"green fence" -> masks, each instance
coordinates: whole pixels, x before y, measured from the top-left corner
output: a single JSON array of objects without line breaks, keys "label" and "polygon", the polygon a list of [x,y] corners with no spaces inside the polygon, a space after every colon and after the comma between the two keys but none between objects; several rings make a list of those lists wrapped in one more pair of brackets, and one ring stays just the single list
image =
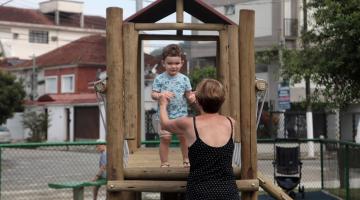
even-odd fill
[{"label": "green fence", "polygon": [[[89,181],[94,177],[98,170],[99,155],[95,150],[95,143],[48,143],[44,144],[12,144],[0,145],[1,154],[1,176],[0,180],[1,185],[0,200],[61,200],[72,199],[72,189],[60,189],[56,190],[48,187],[48,183],[54,183],[80,181]],[[85,199],[92,199],[92,187],[87,187],[84,193]],[[99,191],[98,199],[105,199],[106,193],[105,187],[101,187]]]},{"label": "green fence", "polygon": [[[30,144],[8,144],[0,145],[0,190],[0,200],[57,200],[72,199],[72,189],[52,189],[48,187],[48,183],[53,183],[77,181],[88,181],[92,179],[97,171],[99,155],[95,150],[96,143],[92,142],[79,142],[75,143],[52,143]],[[258,167],[260,171],[274,182],[274,168],[272,163],[274,158],[274,147],[278,145],[293,146],[300,146],[301,156],[301,160],[303,163],[301,185],[305,186],[305,191],[315,191],[324,190],[343,199],[360,200],[360,145],[351,143],[335,141],[323,140],[258,140]],[[92,188],[90,187],[85,189],[85,199],[92,199]],[[105,187],[101,187],[98,199],[105,199],[106,194]],[[147,142],[143,144],[156,145],[157,141]],[[308,157],[312,149],[314,153],[314,157]]]}]

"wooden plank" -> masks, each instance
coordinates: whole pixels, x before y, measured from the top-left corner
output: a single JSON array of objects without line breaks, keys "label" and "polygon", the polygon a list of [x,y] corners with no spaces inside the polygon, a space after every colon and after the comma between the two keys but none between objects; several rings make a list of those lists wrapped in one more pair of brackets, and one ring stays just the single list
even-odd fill
[{"label": "wooden plank", "polygon": [[[255,104],[255,71],[254,48],[254,31],[255,15],[254,11],[248,10],[241,10],[239,15],[240,19],[239,43],[240,49],[240,70],[241,98],[240,102],[241,110],[240,116],[241,120],[241,138],[242,142],[241,149],[242,168],[241,175],[242,179],[250,179],[257,178],[257,158],[256,135],[256,129],[255,125],[256,121]],[[242,192],[242,199],[247,200],[253,200],[257,199],[257,192]]]},{"label": "wooden plank", "polygon": [[[124,181],[108,181],[107,189],[110,191],[125,191],[146,192],[185,192],[187,181],[168,181],[136,180],[126,180]],[[251,180],[235,180],[239,191],[258,191],[259,187],[259,182],[256,178]]]},{"label": "wooden plank", "polygon": [[214,35],[203,36],[199,35],[180,35],[182,36],[174,35],[169,35],[151,34],[140,34],[140,40],[168,40],[187,41],[218,41],[219,37]]},{"label": "wooden plank", "polygon": [[229,82],[230,88],[230,107],[231,109],[230,114],[232,118],[236,120],[235,127],[235,138],[234,136],[235,142],[239,143],[241,142],[240,119],[240,86],[239,53],[238,30],[238,26],[236,25],[229,25],[228,28],[229,51],[229,64],[230,84]]},{"label": "wooden plank", "polygon": [[[124,101],[123,96],[124,89],[123,88],[123,67],[122,30],[123,18],[122,16],[123,12],[121,8],[107,8],[106,37],[107,72],[108,80],[106,97],[107,109],[106,113],[107,125],[107,137],[106,135],[107,143],[107,180],[124,180],[123,169],[123,148],[124,136],[123,132],[124,128],[123,111],[124,111],[123,106]],[[119,199],[123,199],[122,194],[118,192],[112,192],[108,194],[108,199],[112,200]]]},{"label": "wooden plank", "polygon": [[264,176],[261,172],[258,171],[258,178],[260,187],[262,188],[269,194],[273,197],[277,199],[284,200],[292,200],[292,198],[287,195],[282,189],[274,184],[273,181],[272,181]]},{"label": "wooden plank", "polygon": [[176,0],[176,22],[178,23],[182,23],[184,22],[183,18],[184,20],[184,14],[183,16],[184,8],[184,4],[183,0]]},{"label": "wooden plank", "polygon": [[222,106],[221,109],[221,114],[228,116],[230,115],[230,81],[229,62],[228,41],[229,43],[228,36],[228,32],[226,28],[225,30],[223,30],[219,31],[219,60],[217,75],[218,75],[218,79],[223,85],[225,89],[225,101]]},{"label": "wooden plank", "polygon": [[[126,180],[187,180],[187,179],[189,172],[189,168],[179,167],[159,168],[161,167],[134,167],[130,168],[125,168],[124,171],[124,176]],[[240,168],[238,167],[234,167],[233,170],[234,174],[236,177],[240,177]]]},{"label": "wooden plank", "polygon": [[[179,23],[183,23],[184,21],[184,4],[183,0],[176,0],[176,22]],[[183,31],[181,30],[177,30],[177,34],[178,36],[182,36],[183,35]]]},{"label": "wooden plank", "polygon": [[225,29],[225,25],[221,24],[200,24],[182,23],[136,23],[135,25],[135,29],[139,31],[142,30],[199,30],[218,31],[223,30]]},{"label": "wooden plank", "polygon": [[123,79],[124,91],[124,99],[126,99],[124,102],[124,119],[126,123],[124,125],[124,129],[125,137],[134,139],[135,140],[128,141],[130,153],[134,152],[137,148],[137,137],[140,125],[138,124],[139,110],[138,104],[133,102],[139,102],[138,88],[137,85],[139,83],[138,76],[138,58],[138,32],[134,28],[134,23],[123,23],[123,32],[124,66],[124,75]]}]

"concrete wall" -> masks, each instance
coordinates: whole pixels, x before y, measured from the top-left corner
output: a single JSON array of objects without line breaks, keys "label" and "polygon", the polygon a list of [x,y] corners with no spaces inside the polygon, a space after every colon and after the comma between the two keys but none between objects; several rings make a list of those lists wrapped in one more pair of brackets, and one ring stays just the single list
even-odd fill
[{"label": "concrete wall", "polygon": [[[0,22],[0,35],[5,36],[1,38],[2,43],[6,42],[6,57],[18,57],[21,59],[30,59],[33,55],[38,56],[50,51],[54,49],[69,43],[82,37],[95,34],[105,34],[105,30],[87,29],[65,27],[61,27],[45,25],[38,25],[32,24],[18,23]],[[47,44],[33,43],[29,43],[29,31],[31,30],[48,31],[49,40]],[[13,38],[13,34],[17,34],[19,38]],[[52,38],[56,38],[56,40],[52,40]]]}]

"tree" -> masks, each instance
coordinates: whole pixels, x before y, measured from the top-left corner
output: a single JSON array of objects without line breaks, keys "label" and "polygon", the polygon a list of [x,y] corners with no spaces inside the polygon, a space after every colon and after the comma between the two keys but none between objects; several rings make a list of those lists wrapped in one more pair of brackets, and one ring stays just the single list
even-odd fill
[{"label": "tree", "polygon": [[28,140],[32,142],[40,142],[46,139],[46,137],[47,131],[50,125],[49,121],[50,122],[48,114],[46,112],[42,112],[38,113],[34,111],[29,111],[31,112],[25,112],[24,115],[23,124],[24,128],[26,128],[30,129],[30,137]]},{"label": "tree", "polygon": [[194,70],[190,73],[189,77],[192,87],[195,88],[200,81],[205,78],[211,78],[216,79],[216,68],[211,66],[207,66],[209,67],[198,68],[192,69]]},{"label": "tree", "polygon": [[295,80],[299,80],[307,76],[309,76],[313,82],[317,84],[313,97],[324,96],[323,100],[331,103],[337,106],[344,107],[351,104],[360,102],[360,81],[358,81],[360,76],[360,69],[359,65],[360,61],[360,0],[346,0],[342,1],[330,0],[312,0],[308,3],[309,9],[313,10],[313,16],[314,24],[308,32],[303,32],[301,39],[309,45],[306,49],[296,50],[284,50],[284,62],[283,75]]},{"label": "tree", "polygon": [[12,117],[14,112],[19,112],[23,111],[23,101],[25,96],[25,92],[21,83],[16,81],[16,78],[10,74],[6,72],[0,70],[0,120],[0,124],[1,124],[5,123],[7,119]]}]

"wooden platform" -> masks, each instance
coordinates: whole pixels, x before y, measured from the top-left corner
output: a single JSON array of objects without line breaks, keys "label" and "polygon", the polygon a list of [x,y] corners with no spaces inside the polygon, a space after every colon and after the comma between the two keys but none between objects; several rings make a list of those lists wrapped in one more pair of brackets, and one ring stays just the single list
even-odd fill
[{"label": "wooden platform", "polygon": [[[148,148],[140,148],[132,154],[129,155],[128,165],[127,168],[140,167],[159,167],[160,165],[159,148],[157,147],[150,147]],[[172,168],[173,167],[183,167],[183,161],[181,152],[179,147],[171,147],[169,151],[169,162]]]}]

